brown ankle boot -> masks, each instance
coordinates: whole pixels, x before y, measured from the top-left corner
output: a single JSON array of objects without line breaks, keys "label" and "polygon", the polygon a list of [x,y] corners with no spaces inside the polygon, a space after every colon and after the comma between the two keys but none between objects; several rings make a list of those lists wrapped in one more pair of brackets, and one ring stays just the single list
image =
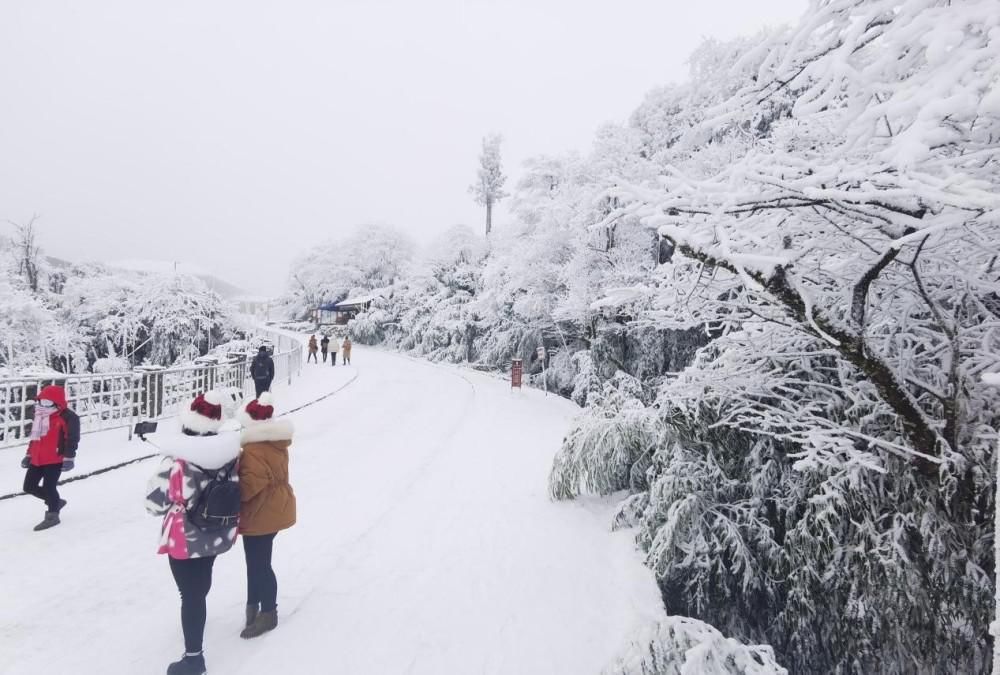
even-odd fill
[{"label": "brown ankle boot", "polygon": [[276,628],[278,623],[277,610],[272,611],[261,611],[254,620],[253,624],[241,632],[240,636],[245,639],[249,639],[257,637]]},{"label": "brown ankle boot", "polygon": [[259,606],[247,604],[246,609],[246,619],[245,628],[248,629],[252,626],[259,613]]}]

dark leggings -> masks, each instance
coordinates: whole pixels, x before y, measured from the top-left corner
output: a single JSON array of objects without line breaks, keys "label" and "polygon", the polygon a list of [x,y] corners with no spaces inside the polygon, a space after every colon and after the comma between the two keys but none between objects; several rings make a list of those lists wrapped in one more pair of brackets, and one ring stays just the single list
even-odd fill
[{"label": "dark leggings", "polygon": [[251,606],[258,606],[263,611],[270,612],[276,610],[277,583],[271,563],[273,544],[276,535],[272,533],[267,535],[247,536],[242,537],[246,559],[247,571],[247,604]]},{"label": "dark leggings", "polygon": [[45,501],[48,511],[56,512],[60,511],[60,498],[57,488],[62,469],[61,463],[42,466],[29,465],[25,477],[23,487],[24,492]]},{"label": "dark leggings", "polygon": [[180,560],[171,558],[169,560],[171,570],[181,596],[181,617],[186,653],[193,654],[201,652],[207,613],[206,599],[212,583],[212,571],[216,556]]}]

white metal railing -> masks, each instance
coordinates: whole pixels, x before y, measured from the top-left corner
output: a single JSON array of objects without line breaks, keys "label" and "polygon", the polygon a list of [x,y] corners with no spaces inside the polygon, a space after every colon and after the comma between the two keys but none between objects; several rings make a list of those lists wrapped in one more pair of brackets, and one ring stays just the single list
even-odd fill
[{"label": "white metal railing", "polygon": [[[250,355],[221,362],[173,368],[139,367],[132,372],[104,374],[25,376],[0,380],[0,449],[25,444],[30,435],[35,398],[42,387],[52,384],[60,385],[65,389],[68,405],[80,416],[82,433],[132,426],[139,419],[160,419],[176,415],[184,404],[200,393],[215,389],[235,389],[246,395],[253,391],[249,373]],[[257,333],[274,343],[275,381],[289,383],[302,372],[302,342],[284,334],[265,330]]]}]

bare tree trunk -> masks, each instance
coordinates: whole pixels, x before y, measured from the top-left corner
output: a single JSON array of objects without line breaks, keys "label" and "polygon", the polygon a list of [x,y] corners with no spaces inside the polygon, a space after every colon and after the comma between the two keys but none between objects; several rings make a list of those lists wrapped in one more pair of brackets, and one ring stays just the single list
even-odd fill
[{"label": "bare tree trunk", "polygon": [[39,287],[39,267],[40,249],[36,243],[36,233],[35,226],[38,216],[34,215],[27,223],[17,223],[9,221],[15,228],[17,236],[15,244],[19,260],[19,271],[25,278],[32,293],[37,294]]},{"label": "bare tree trunk", "polygon": [[492,226],[492,212],[493,200],[489,197],[486,202],[486,235],[489,236],[491,232]]}]

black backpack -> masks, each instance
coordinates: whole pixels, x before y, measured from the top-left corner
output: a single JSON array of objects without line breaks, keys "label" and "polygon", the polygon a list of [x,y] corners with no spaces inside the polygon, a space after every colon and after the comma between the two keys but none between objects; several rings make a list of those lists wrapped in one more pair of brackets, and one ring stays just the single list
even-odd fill
[{"label": "black backpack", "polygon": [[227,530],[237,526],[241,504],[240,486],[238,482],[231,480],[233,472],[236,470],[237,460],[235,459],[217,470],[207,470],[197,465],[193,465],[207,475],[209,480],[198,496],[193,506],[186,511],[190,522],[203,531]]},{"label": "black backpack", "polygon": [[59,447],[58,451],[61,456],[68,458],[75,458],[80,439],[80,420],[78,415],[70,409],[66,408],[59,413],[66,425],[66,432],[59,440]]}]

